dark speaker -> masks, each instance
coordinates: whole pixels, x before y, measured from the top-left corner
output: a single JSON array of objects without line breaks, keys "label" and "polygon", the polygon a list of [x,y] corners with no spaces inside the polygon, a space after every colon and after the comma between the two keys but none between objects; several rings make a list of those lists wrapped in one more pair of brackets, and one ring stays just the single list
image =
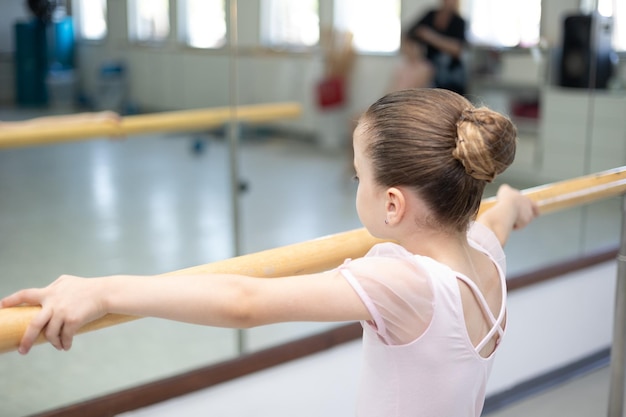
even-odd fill
[{"label": "dark speaker", "polygon": [[613,62],[611,45],[612,29],[612,19],[595,14],[593,15],[572,15],[565,18],[563,24],[563,39],[560,63],[560,85],[565,87],[584,88],[606,88],[612,73]]},{"label": "dark speaker", "polygon": [[46,25],[37,19],[33,19],[27,22],[18,22],[14,24],[15,42],[15,87],[17,103],[23,106],[39,106],[47,104],[48,98],[45,84],[45,80],[48,69],[48,63],[46,29]]}]

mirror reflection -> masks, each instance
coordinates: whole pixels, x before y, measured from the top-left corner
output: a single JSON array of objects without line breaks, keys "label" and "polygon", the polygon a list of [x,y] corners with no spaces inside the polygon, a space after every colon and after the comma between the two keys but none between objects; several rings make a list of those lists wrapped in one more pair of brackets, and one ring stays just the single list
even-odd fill
[{"label": "mirror reflection", "polygon": [[[3,296],[24,287],[45,286],[60,275],[159,274],[283,246],[362,227],[356,212],[352,135],[358,117],[374,100],[395,89],[436,86],[459,91],[475,104],[483,104],[510,117],[519,129],[515,163],[486,190],[485,197],[493,196],[503,182],[522,190],[626,165],[626,8],[616,2],[519,1],[513,6],[485,0],[460,0],[458,6],[460,20],[450,27],[444,55],[421,29],[435,1],[261,0],[256,2],[225,0],[27,1],[0,0],[0,135],[31,128],[53,132],[59,125],[108,126],[99,136],[4,146],[0,150],[0,289]],[[54,410],[235,358],[338,327],[337,323],[294,323],[266,326],[244,331],[195,326],[154,319],[143,319],[80,336],[69,353],[61,353],[44,344],[24,358],[13,352],[0,355],[0,384],[0,415],[21,416]],[[509,275],[517,276],[567,261],[616,249],[620,240],[621,198],[615,198],[541,217],[507,245]],[[204,128],[187,125],[144,133],[116,135],[116,124],[127,118],[203,109],[235,112],[240,107],[284,103],[297,104],[299,113],[279,113],[237,123],[226,120]]]}]

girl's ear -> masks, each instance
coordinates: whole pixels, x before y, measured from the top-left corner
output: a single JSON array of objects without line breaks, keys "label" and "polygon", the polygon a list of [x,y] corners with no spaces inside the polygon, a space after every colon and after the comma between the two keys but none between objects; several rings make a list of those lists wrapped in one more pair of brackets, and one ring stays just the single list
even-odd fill
[{"label": "girl's ear", "polygon": [[390,187],[386,192],[386,200],[385,204],[386,214],[386,223],[389,225],[394,225],[399,223],[402,219],[406,211],[406,199],[404,193],[399,189],[395,187]]}]

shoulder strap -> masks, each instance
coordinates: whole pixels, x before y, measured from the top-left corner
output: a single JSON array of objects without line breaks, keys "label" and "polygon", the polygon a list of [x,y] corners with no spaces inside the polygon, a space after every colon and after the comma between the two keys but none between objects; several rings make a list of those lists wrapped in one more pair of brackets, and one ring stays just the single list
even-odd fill
[{"label": "shoulder strap", "polygon": [[484,312],[491,322],[492,327],[487,334],[475,348],[479,352],[490,340],[497,333],[502,337],[505,331],[500,327],[505,316],[506,292],[505,282],[501,282],[502,292],[502,297],[501,306],[497,320],[494,316],[488,304],[480,290],[474,282],[463,274],[457,273],[457,278],[464,282],[472,291],[479,302]]}]

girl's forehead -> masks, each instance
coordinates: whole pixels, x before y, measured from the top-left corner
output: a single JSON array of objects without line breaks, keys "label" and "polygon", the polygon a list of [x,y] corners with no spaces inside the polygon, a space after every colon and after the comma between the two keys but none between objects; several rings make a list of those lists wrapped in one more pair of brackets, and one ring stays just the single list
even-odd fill
[{"label": "girl's forehead", "polygon": [[364,140],[367,134],[366,129],[363,122],[359,122],[355,128],[353,134],[353,146],[358,146],[356,145],[363,146],[364,144]]},{"label": "girl's forehead", "polygon": [[353,144],[354,154],[355,158],[359,157],[359,158],[363,156],[364,146],[364,140],[362,132],[359,132],[357,127],[353,135]]},{"label": "girl's forehead", "polygon": [[354,161],[355,168],[361,169],[365,169],[369,164],[369,160],[368,156],[366,152],[366,133],[358,128],[356,128],[353,137]]}]

